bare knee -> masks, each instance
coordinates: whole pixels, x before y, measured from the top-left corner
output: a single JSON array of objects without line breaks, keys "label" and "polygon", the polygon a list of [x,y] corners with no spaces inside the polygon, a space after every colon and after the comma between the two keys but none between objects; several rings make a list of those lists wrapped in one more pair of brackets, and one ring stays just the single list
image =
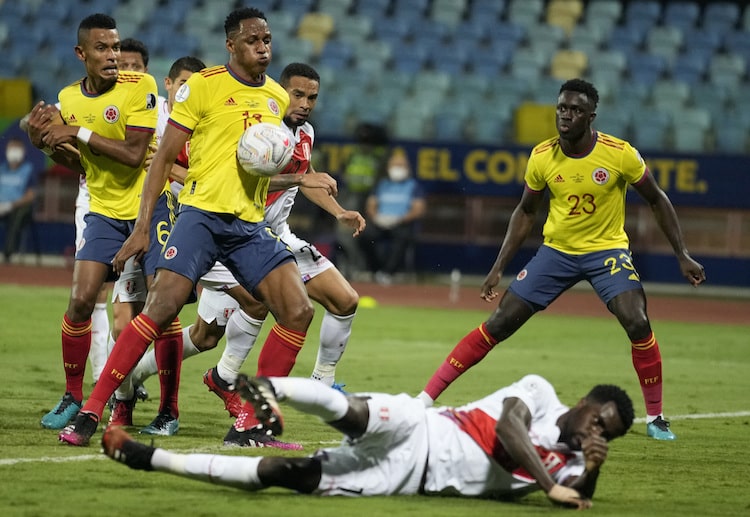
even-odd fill
[{"label": "bare knee", "polygon": [[219,341],[225,332],[225,326],[219,326],[216,320],[210,323],[205,322],[200,316],[194,325],[190,328],[190,338],[195,347],[201,352],[213,349],[217,346]]}]

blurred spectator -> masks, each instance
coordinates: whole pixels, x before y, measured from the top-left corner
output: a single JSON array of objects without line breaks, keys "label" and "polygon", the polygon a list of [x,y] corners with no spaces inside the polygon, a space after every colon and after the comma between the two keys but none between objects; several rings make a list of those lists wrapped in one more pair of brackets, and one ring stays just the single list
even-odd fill
[{"label": "blurred spectator", "polygon": [[32,212],[37,193],[37,176],[34,165],[27,157],[27,150],[23,141],[17,137],[12,137],[7,140],[5,151],[5,159],[0,166],[0,222],[5,228],[5,238],[3,252],[5,262],[9,262],[11,258],[18,250],[23,230],[32,222]]},{"label": "blurred spectator", "polygon": [[[342,172],[338,199],[341,204],[361,213],[365,214],[366,202],[375,184],[377,178],[383,169],[385,160],[387,139],[385,128],[381,126],[368,123],[360,123],[355,130],[357,145],[355,150],[350,157]],[[342,225],[337,225],[337,241],[344,255],[337,260],[337,265],[345,275],[350,278],[365,269],[365,261],[361,253],[358,242],[352,237],[352,233],[349,228]]]},{"label": "blurred spectator", "polygon": [[411,167],[406,153],[400,148],[394,148],[387,162],[387,176],[379,180],[372,193],[367,199],[366,210],[367,226],[359,241],[369,269],[378,283],[387,284],[392,283],[392,276],[403,264],[407,253],[416,241],[417,222],[424,216],[426,208],[425,198],[421,186],[411,175]]}]

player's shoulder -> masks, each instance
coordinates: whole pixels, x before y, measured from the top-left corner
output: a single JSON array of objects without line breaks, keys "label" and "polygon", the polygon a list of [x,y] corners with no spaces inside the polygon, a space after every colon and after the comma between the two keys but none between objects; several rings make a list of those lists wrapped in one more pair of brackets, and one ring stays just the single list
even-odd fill
[{"label": "player's shoulder", "polygon": [[531,155],[533,157],[537,156],[541,156],[554,150],[559,144],[559,137],[555,136],[539,143],[532,148]]},{"label": "player's shoulder", "polygon": [[555,389],[549,381],[543,377],[537,374],[528,374],[519,380],[517,384],[524,389],[530,392],[539,393],[555,393]]},{"label": "player's shoulder", "polygon": [[156,84],[154,77],[147,73],[140,72],[134,71],[119,71],[118,74],[117,83],[120,85],[128,84],[132,84],[151,83]]},{"label": "player's shoulder", "polygon": [[202,77],[203,78],[207,78],[219,76],[228,73],[227,65],[217,65],[215,66],[207,67],[190,76],[196,76],[196,78]]},{"label": "player's shoulder", "polygon": [[597,143],[607,147],[615,150],[620,151],[627,149],[630,145],[627,141],[621,138],[599,131],[597,131]]}]

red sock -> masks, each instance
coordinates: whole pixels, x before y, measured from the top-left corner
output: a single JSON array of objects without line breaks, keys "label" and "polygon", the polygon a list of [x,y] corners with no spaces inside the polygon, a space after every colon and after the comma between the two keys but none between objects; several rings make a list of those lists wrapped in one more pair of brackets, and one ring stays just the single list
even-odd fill
[{"label": "red sock", "polygon": [[154,342],[155,357],[157,365],[161,391],[161,397],[159,411],[169,410],[174,418],[179,417],[178,402],[178,396],[183,347],[182,329],[178,317],[171,324]]},{"label": "red sock", "polygon": [[296,358],[304,343],[306,334],[286,328],[276,323],[272,328],[264,344],[258,359],[258,376],[278,376],[283,377],[289,375],[296,361]]},{"label": "red sock", "polygon": [[647,415],[652,416],[662,415],[662,362],[659,347],[652,331],[649,336],[645,339],[632,342],[632,358],[633,364],[639,378],[646,407]]},{"label": "red sock", "polygon": [[81,410],[94,413],[101,418],[105,405],[113,393],[122,383],[126,375],[133,369],[145,352],[152,341],[160,334],[160,330],[154,322],[144,314],[139,314],[127,325],[118,338],[98,381],[90,397]]},{"label": "red sock", "polygon": [[64,314],[62,325],[62,353],[63,363],[66,380],[66,392],[70,392],[76,401],[83,401],[83,385],[86,363],[91,345],[91,333],[92,323],[90,318],[80,323],[73,322]]},{"label": "red sock", "polygon": [[488,333],[485,322],[468,334],[460,341],[430,379],[424,391],[434,400],[456,379],[466,371],[484,358],[498,341]]}]

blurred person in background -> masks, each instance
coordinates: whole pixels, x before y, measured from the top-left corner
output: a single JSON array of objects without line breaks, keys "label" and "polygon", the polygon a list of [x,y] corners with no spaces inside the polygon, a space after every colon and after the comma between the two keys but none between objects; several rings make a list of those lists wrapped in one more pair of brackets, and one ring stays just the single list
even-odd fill
[{"label": "blurred person in background", "polygon": [[0,222],[5,228],[5,236],[3,252],[4,262],[10,262],[12,256],[17,253],[23,232],[32,222],[33,209],[37,194],[39,175],[34,165],[27,157],[27,149],[23,141],[16,137],[12,137],[7,140],[5,151],[5,159],[0,165]]},{"label": "blurred person in background", "polygon": [[360,246],[369,269],[374,275],[375,281],[382,284],[391,284],[394,273],[405,265],[407,253],[415,245],[418,221],[423,218],[426,211],[426,203],[422,187],[412,175],[409,160],[402,148],[394,148],[387,161],[386,177],[380,179],[366,200],[366,216],[370,222],[359,241]]}]

